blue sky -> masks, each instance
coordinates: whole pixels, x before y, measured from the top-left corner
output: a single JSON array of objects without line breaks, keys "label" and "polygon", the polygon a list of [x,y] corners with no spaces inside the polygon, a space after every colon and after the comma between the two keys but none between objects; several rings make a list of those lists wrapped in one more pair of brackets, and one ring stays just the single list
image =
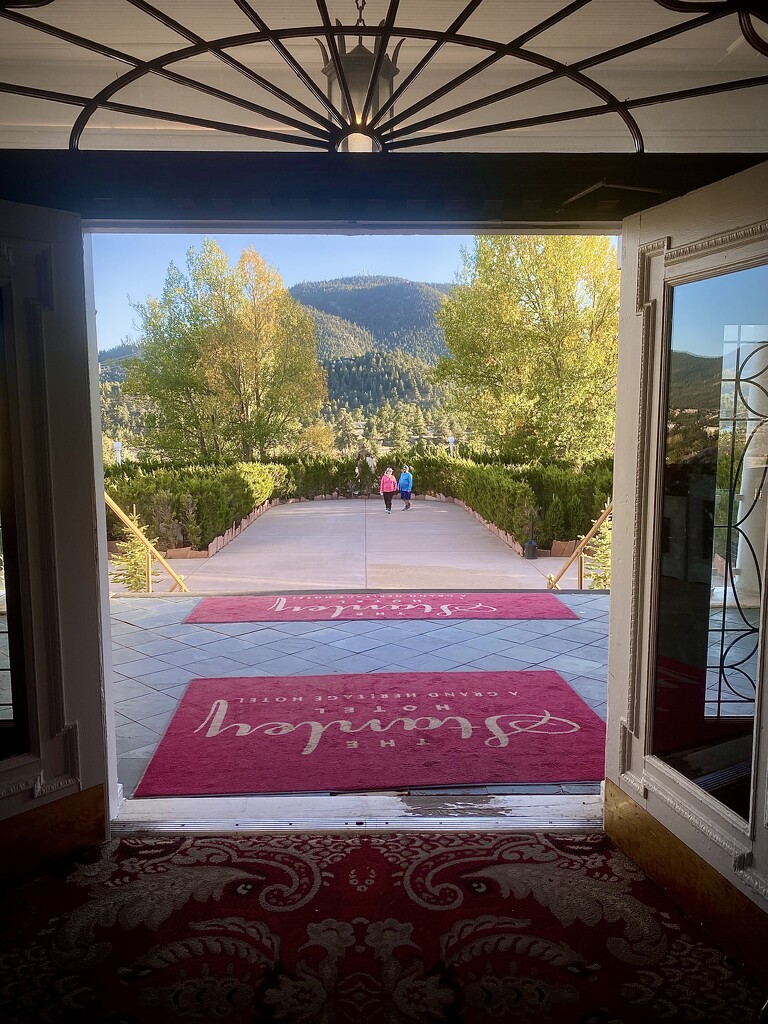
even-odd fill
[{"label": "blue sky", "polygon": [[[472,235],[380,235],[218,234],[208,232],[235,263],[243,248],[252,244],[261,255],[278,270],[287,286],[310,280],[325,280],[362,274],[397,276],[416,281],[452,282],[462,265],[461,247],[471,247]],[[131,301],[144,301],[147,295],[159,296],[170,262],[184,268],[188,247],[199,247],[205,235],[179,234],[130,234],[98,233],[93,235],[93,254],[99,350],[118,345],[128,335],[136,336]]]},{"label": "blue sky", "polygon": [[688,283],[675,287],[673,295],[673,350],[711,357],[723,357],[723,333],[725,325],[768,325],[768,266],[759,266],[700,281]]}]

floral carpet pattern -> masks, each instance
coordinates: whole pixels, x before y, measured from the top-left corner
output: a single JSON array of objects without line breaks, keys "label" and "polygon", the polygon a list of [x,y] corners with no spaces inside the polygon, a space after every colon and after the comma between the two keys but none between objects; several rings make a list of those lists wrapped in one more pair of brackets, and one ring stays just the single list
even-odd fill
[{"label": "floral carpet pattern", "polygon": [[0,904],[0,1020],[22,1024],[55,1021],[148,1023],[285,1021],[324,1024],[355,1022],[556,1022],[564,1024],[636,1024],[661,1021],[739,1024],[757,1020],[766,993],[706,939],[604,835],[492,833],[347,833],[306,835],[142,836],[113,840],[80,860],[7,889]]}]

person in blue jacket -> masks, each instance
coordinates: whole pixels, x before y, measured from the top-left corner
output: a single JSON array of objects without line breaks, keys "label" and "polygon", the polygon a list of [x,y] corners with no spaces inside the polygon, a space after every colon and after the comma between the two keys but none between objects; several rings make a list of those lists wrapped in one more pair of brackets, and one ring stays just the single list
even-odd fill
[{"label": "person in blue jacket", "polygon": [[399,478],[398,487],[400,491],[400,496],[404,502],[404,506],[403,510],[408,511],[411,506],[411,501],[413,481],[412,475],[409,470],[409,466],[405,465]]}]

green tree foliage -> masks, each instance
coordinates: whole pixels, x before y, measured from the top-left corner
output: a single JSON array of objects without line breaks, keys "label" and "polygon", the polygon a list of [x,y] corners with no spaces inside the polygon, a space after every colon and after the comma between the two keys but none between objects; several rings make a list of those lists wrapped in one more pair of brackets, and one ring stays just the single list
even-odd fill
[{"label": "green tree foliage", "polygon": [[152,412],[146,419],[147,443],[164,456],[209,459],[227,457],[251,459],[256,452],[263,457],[307,419],[317,414],[325,397],[325,378],[317,359],[317,341],[312,315],[290,296],[277,272],[251,247],[245,250],[234,268],[214,240],[206,239],[199,251],[188,251],[186,274],[171,264],[161,296],[135,306],[141,322],[140,358],[128,361],[125,391],[152,404]]},{"label": "green tree foliage", "polygon": [[375,340],[368,330],[341,317],[326,313],[308,306],[315,323],[318,341],[318,355],[321,360],[326,361],[361,356],[375,348]]},{"label": "green tree foliage", "polygon": [[485,236],[476,238],[472,252],[465,252],[462,282],[444,300],[437,318],[444,330],[450,356],[439,361],[438,378],[451,387],[452,404],[466,415],[475,440],[498,452],[514,453],[521,459],[566,460],[577,464],[609,454],[613,448],[618,319],[619,274],[611,241],[604,237],[528,236]]},{"label": "green tree foliage", "polygon": [[589,590],[611,590],[611,556],[612,534],[612,515],[609,515],[591,541],[588,550],[586,560],[586,573],[590,576]]},{"label": "green tree foliage", "polygon": [[354,419],[349,411],[345,409],[340,412],[337,419],[336,438],[336,444],[339,451],[344,454],[347,454],[358,449],[359,445],[359,441]]},{"label": "green tree foliage", "polygon": [[334,431],[330,424],[321,419],[302,428],[292,441],[291,450],[298,455],[313,456],[331,456],[335,449],[335,438]]},{"label": "green tree foliage", "polygon": [[421,360],[404,352],[396,351],[373,351],[361,356],[332,360],[325,364],[328,376],[328,391],[331,404],[358,405],[366,412],[377,410],[385,401],[391,401],[396,393],[401,400],[419,403],[424,408],[442,404],[445,396],[442,388],[434,384],[432,377],[434,370]]},{"label": "green tree foliage", "polygon": [[125,377],[125,363],[128,359],[136,357],[139,353],[139,347],[128,338],[124,338],[120,344],[110,349],[98,351],[99,371],[99,379],[103,382],[122,382]]},{"label": "green tree foliage", "polygon": [[124,394],[122,384],[115,381],[99,381],[102,430],[112,441],[119,440],[132,446],[141,445],[143,436],[145,412],[142,403]]},{"label": "green tree foliage", "polygon": [[[127,527],[123,527],[123,533],[124,539],[118,542],[117,551],[112,558],[115,568],[112,575],[114,582],[124,584],[130,592],[141,592],[147,590],[147,550],[143,543]],[[128,517],[137,529],[144,532],[139,514],[135,512],[128,513]],[[159,579],[160,573],[152,561],[150,571],[150,579]],[[152,544],[156,546],[158,542],[157,538],[148,538]]]}]

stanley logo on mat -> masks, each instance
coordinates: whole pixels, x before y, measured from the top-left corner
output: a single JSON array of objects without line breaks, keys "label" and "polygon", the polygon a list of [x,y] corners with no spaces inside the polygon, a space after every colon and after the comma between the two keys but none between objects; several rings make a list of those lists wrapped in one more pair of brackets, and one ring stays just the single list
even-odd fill
[{"label": "stanley logo on mat", "polygon": [[136,791],[137,796],[333,792],[430,786],[600,781],[604,776],[605,724],[557,672],[550,670],[502,671],[452,671],[209,678],[192,680]]},{"label": "stanley logo on mat", "polygon": [[[464,716],[450,715],[439,717],[430,715],[381,718],[371,718],[358,724],[349,719],[305,720],[296,722],[274,721],[251,723],[229,719],[230,703],[224,699],[215,699],[206,717],[193,732],[203,732],[206,738],[212,738],[233,731],[235,738],[258,734],[273,737],[285,736],[297,732],[306,740],[301,754],[308,755],[314,753],[326,732],[333,731],[349,735],[367,733],[372,736],[393,731],[397,733],[431,732],[445,728],[455,730],[463,741],[487,732],[484,745],[491,748],[507,747],[511,737],[524,733],[536,732],[548,735],[560,735],[579,731],[580,725],[568,719],[554,716],[548,711],[515,715],[503,714],[487,716],[480,726]],[[428,741],[422,736],[418,743],[423,746]],[[358,740],[350,741],[354,750],[358,745]]]},{"label": "stanley logo on mat", "polygon": [[[501,606],[470,599],[445,601],[441,602],[420,600],[421,595],[390,599],[360,597],[345,601],[343,594],[340,600],[328,599],[326,603],[318,603],[313,600],[279,597],[266,609],[271,613],[282,613],[289,619],[292,613],[326,613],[329,620],[362,616],[366,613],[380,617],[418,617],[445,618],[469,616],[474,618],[481,614],[485,617],[495,614],[501,614]],[[423,595],[435,599],[448,595]],[[466,595],[454,595],[461,598]]]}]

